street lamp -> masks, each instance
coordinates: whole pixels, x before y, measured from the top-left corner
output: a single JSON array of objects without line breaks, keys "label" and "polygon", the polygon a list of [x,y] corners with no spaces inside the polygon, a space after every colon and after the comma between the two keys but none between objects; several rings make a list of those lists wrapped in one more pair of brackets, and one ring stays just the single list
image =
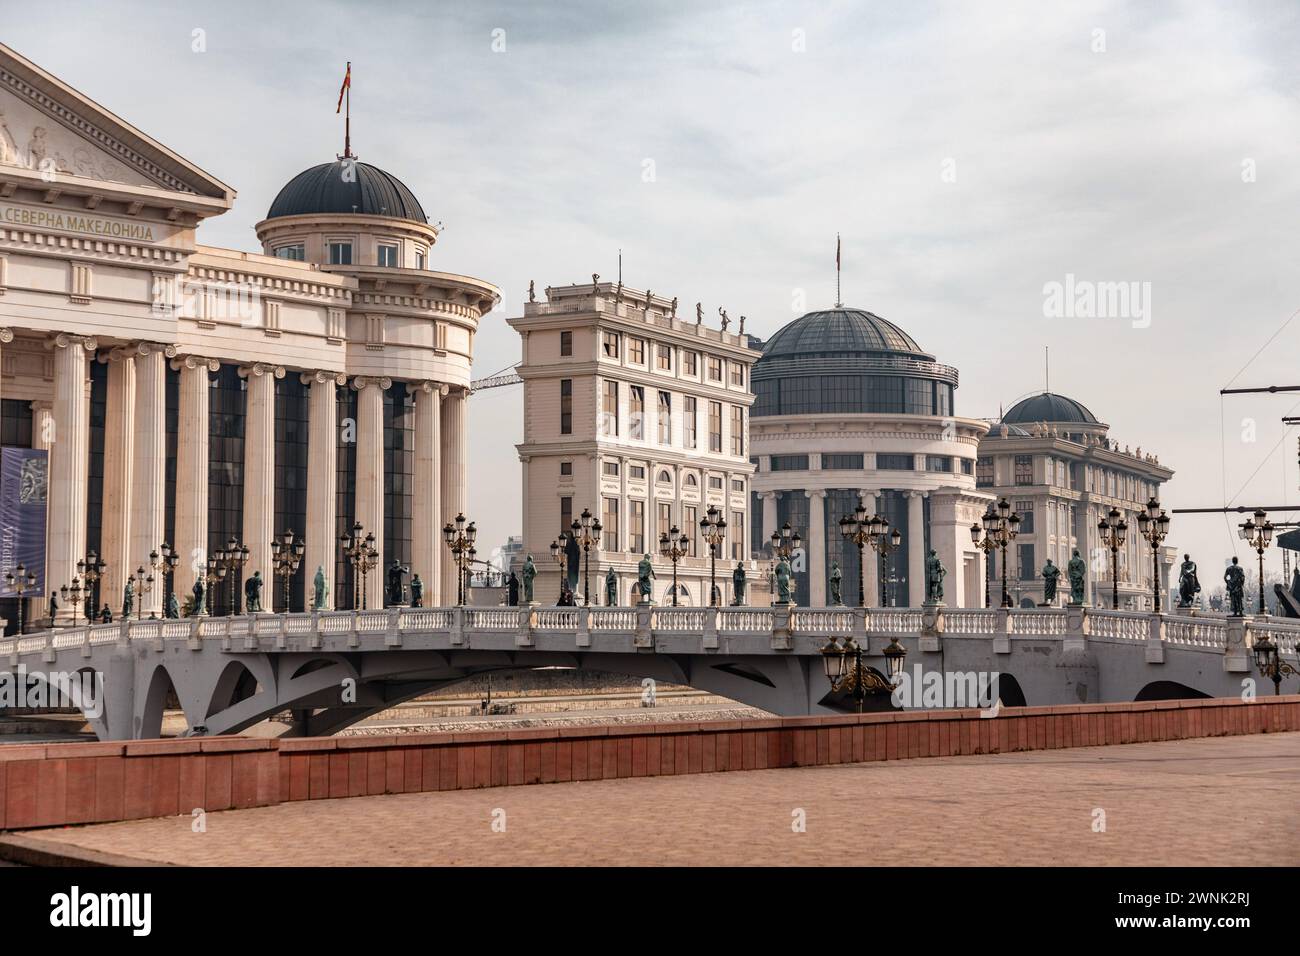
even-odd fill
[{"label": "street lamp", "polygon": [[1258,553],[1258,614],[1267,615],[1267,609],[1264,596],[1264,554],[1271,542],[1275,526],[1268,520],[1265,512],[1261,509],[1257,509],[1252,518],[1248,518],[1239,528],[1240,537]]},{"label": "street lamp", "polygon": [[584,606],[590,606],[589,591],[589,573],[590,551],[599,545],[602,526],[599,519],[594,519],[589,510],[584,508],[579,519],[575,519],[571,525],[571,530],[576,541],[583,551],[584,562],[583,573]]},{"label": "street lamp", "polygon": [[70,585],[64,585],[60,587],[60,593],[64,601],[65,605],[70,603],[73,615],[72,627],[76,627],[78,622],[78,604],[82,602],[83,586],[79,577],[74,576]]},{"label": "street lamp", "polygon": [[1170,519],[1154,496],[1148,500],[1145,512],[1140,512],[1137,518],[1140,534],[1151,544],[1153,577],[1152,583],[1155,613],[1159,614],[1161,609],[1158,562],[1158,547],[1168,534]]},{"label": "street lamp", "polygon": [[164,577],[163,611],[164,617],[168,616],[171,599],[174,593],[174,573],[180,562],[180,557],[167,542],[163,542],[159,549]]},{"label": "street lamp", "polygon": [[896,528],[890,533],[889,522],[882,516],[878,514],[867,520],[867,541],[878,556],[880,597],[881,607],[889,607],[885,577],[889,555],[900,547],[902,542],[901,532]]},{"label": "street lamp", "polygon": [[680,559],[688,554],[690,541],[688,536],[680,532],[678,527],[674,525],[670,532],[662,533],[659,540],[659,546],[660,554],[672,562],[672,604],[674,608],[678,606],[677,566]]},{"label": "street lamp", "polygon": [[25,592],[34,588],[37,582],[36,575],[32,572],[28,571],[25,565],[20,563],[11,572],[7,572],[5,578],[8,587],[16,593],[18,598],[17,615],[18,634],[23,634],[23,596]]},{"label": "street lamp", "polygon": [[1108,513],[1099,520],[1098,527],[1099,540],[1102,546],[1110,550],[1112,559],[1112,609],[1118,609],[1118,552],[1125,544],[1128,525],[1117,508],[1112,507]]},{"label": "street lamp", "polygon": [[[786,521],[779,530],[773,532],[770,538],[770,542],[773,555],[773,568],[772,587],[775,591],[775,567],[777,562],[790,560],[801,547],[802,540],[797,531],[793,531],[790,522]],[[771,599],[776,600],[775,593]]]},{"label": "street lamp", "polygon": [[[136,604],[137,621],[141,620],[144,600],[144,595],[151,592],[155,579],[152,572],[147,572],[144,566],[140,566],[133,576],[135,584]],[[155,558],[157,556],[157,552],[153,552]],[[151,619],[154,617],[151,612]]]},{"label": "street lamp", "polygon": [[720,603],[716,585],[716,561],[720,550],[726,539],[727,523],[723,514],[716,506],[710,505],[704,518],[700,519],[700,529],[703,540],[709,546],[710,556],[710,606],[716,606]]},{"label": "street lamp", "polygon": [[88,619],[93,618],[99,609],[99,583],[107,567],[106,563],[92,550],[84,560],[77,562],[77,570],[85,582],[85,595],[91,606],[87,614]]},{"label": "street lamp", "polygon": [[352,526],[351,533],[345,532],[340,535],[340,544],[344,557],[350,564],[353,570],[353,609],[366,610],[366,580],[368,575],[377,565],[379,558],[378,552],[375,548],[375,537],[373,533],[366,533],[362,524],[358,521]]},{"label": "street lamp", "polygon": [[1290,664],[1280,660],[1279,655],[1280,647],[1269,639],[1266,634],[1255,640],[1253,650],[1257,667],[1261,674],[1273,681],[1275,688],[1275,695],[1280,695],[1280,685],[1284,677],[1300,675],[1300,671]]},{"label": "street lamp", "polygon": [[851,637],[847,637],[843,646],[838,645],[836,637],[832,637],[822,649],[824,669],[833,692],[847,691],[852,693],[859,713],[863,711],[864,702],[869,695],[882,694],[891,694],[903,667],[906,651],[895,636],[884,650],[888,680],[882,680],[879,675],[863,664],[861,646]]},{"label": "street lamp", "polygon": [[283,609],[286,614],[290,611],[290,582],[299,567],[305,551],[305,542],[301,539],[297,538],[292,530],[286,530],[279,538],[271,541],[271,551],[273,574],[283,577]]},{"label": "street lamp", "polygon": [[559,597],[562,601],[566,589],[567,581],[567,539],[562,532],[550,545],[550,555],[556,563],[560,573]]},{"label": "street lamp", "polygon": [[[205,605],[204,612],[211,616],[214,610],[214,596],[216,592],[216,585],[226,577],[228,568],[224,551],[218,550],[213,556],[208,559],[204,576],[205,584]],[[195,607],[193,612],[197,614],[199,609]]]},{"label": "street lamp", "polygon": [[[986,553],[996,547],[1000,550],[1002,592],[1001,607],[1009,608],[1013,605],[1008,591],[1007,574],[1007,552],[1009,545],[1017,536],[1021,519],[1018,513],[1013,510],[1006,498],[1002,498],[996,505],[990,505],[982,517],[982,528],[985,537],[991,543],[986,545],[984,541],[975,541],[981,548],[985,548]],[[972,538],[975,539],[976,529],[972,525]]]},{"label": "street lamp", "polygon": [[233,535],[227,542],[225,551],[218,551],[218,558],[224,562],[229,574],[231,601],[230,615],[237,615],[241,612],[238,582],[242,575],[242,568],[250,558],[251,551],[247,546],[240,544]]},{"label": "street lamp", "polygon": [[985,608],[991,607],[990,588],[990,575],[987,570],[990,553],[998,548],[998,543],[995,536],[987,530],[995,523],[996,519],[991,507],[982,518],[982,522],[973,523],[970,528],[973,544],[984,552],[986,572],[984,576],[985,592]]},{"label": "street lamp", "polygon": [[476,539],[476,525],[472,522],[467,522],[464,515],[461,513],[456,516],[455,522],[446,524],[443,530],[444,540],[450,549],[457,566],[458,572],[457,603],[463,606],[466,602],[468,586],[467,569],[475,554],[474,543]]},{"label": "street lamp", "polygon": [[859,607],[865,608],[865,569],[864,550],[872,535],[871,522],[876,518],[868,519],[866,507],[860,501],[853,514],[842,517],[839,523],[840,531],[844,539],[856,545],[859,559]]}]

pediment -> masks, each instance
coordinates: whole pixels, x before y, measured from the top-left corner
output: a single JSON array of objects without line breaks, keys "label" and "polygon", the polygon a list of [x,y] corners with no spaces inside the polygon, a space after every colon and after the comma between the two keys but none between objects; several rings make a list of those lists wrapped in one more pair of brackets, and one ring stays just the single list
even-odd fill
[{"label": "pediment", "polygon": [[0,43],[0,175],[6,167],[15,167],[93,182],[151,188],[233,201],[233,190]]}]

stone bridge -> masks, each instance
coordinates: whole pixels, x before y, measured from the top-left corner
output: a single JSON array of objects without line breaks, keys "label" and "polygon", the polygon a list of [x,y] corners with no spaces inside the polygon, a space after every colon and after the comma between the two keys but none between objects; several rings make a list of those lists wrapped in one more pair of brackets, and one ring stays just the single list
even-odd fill
[{"label": "stone bridge", "polygon": [[[864,650],[867,665],[884,673],[883,648],[896,637],[908,651],[904,671],[913,679],[931,674],[999,673],[999,695],[1005,706],[1239,695],[1251,680],[1260,694],[1272,692],[1254,669],[1248,650],[1256,636],[1266,633],[1294,663],[1300,626],[1268,618],[1244,619],[1211,615],[1183,616],[1076,608],[1045,609],[661,608],[457,607],[320,612],[134,621],[64,628],[0,641],[0,657],[10,672],[52,682],[83,671],[103,676],[102,707],[86,708],[91,725],[102,741],[158,737],[165,703],[173,691],[192,732],[234,734],[276,714],[291,713],[290,736],[324,736],[406,700],[476,675],[509,670],[553,667],[582,668],[690,686],[785,716],[837,712],[853,705],[830,690],[820,654],[828,639],[853,637]],[[887,696],[872,699],[872,709],[891,706]]]}]

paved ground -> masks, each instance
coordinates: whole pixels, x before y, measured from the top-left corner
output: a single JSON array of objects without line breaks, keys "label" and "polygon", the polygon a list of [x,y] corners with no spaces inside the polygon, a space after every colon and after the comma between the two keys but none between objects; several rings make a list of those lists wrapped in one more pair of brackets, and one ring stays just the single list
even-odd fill
[{"label": "paved ground", "polygon": [[[188,864],[296,865],[595,864],[882,864],[1219,865],[1300,863],[1300,732],[1000,755],[921,759],[831,767],[770,770],[315,801],[209,814],[205,833],[193,833],[189,816],[33,832],[32,836],[143,859]],[[493,832],[494,814],[504,814],[505,832]],[[801,810],[807,831],[793,832]]]}]

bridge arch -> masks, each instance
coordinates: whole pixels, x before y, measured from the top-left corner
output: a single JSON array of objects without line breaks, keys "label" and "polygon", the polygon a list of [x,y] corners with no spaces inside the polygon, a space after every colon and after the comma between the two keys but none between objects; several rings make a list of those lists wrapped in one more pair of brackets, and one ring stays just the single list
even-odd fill
[{"label": "bridge arch", "polygon": [[1173,681],[1161,680],[1151,682],[1142,687],[1133,700],[1140,702],[1145,701],[1190,699],[1204,699],[1212,696],[1203,692],[1184,684]]},{"label": "bridge arch", "polygon": [[169,670],[165,664],[158,664],[150,673],[143,698],[136,701],[136,712],[133,716],[136,739],[160,738],[164,711],[168,709],[179,709],[185,718],[188,730],[192,730],[194,725]]},{"label": "bridge arch", "polygon": [[1003,672],[998,673],[998,695],[1002,707],[1022,707],[1027,706],[1027,700],[1022,687],[1019,682],[1013,675]]}]

